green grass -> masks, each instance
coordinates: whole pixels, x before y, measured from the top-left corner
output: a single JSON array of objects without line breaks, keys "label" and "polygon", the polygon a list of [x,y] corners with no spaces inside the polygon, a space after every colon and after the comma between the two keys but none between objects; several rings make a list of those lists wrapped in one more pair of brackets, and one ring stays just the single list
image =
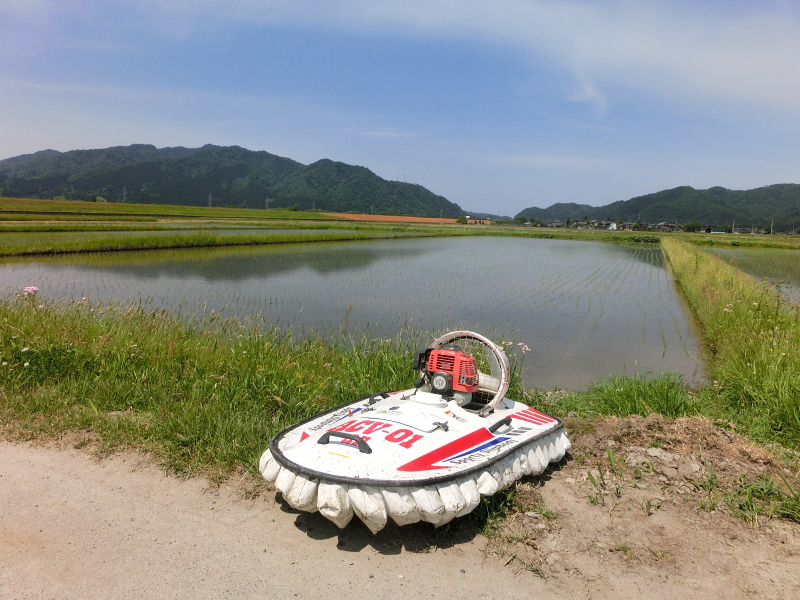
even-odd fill
[{"label": "green grass", "polygon": [[800,305],[788,302],[776,291],[717,257],[675,239],[664,239],[663,245],[670,267],[703,329],[710,354],[708,369],[714,382],[701,391],[704,411],[736,423],[740,430],[761,441],[778,441],[796,448],[800,443]]},{"label": "green grass", "polygon": [[[176,232],[171,235],[149,235],[143,231],[141,235],[121,236],[109,231],[107,235],[87,237],[76,233],[74,239],[44,240],[38,242],[34,239],[5,244],[0,249],[0,256],[48,255],[87,252],[96,252],[209,247],[293,243],[368,240],[378,238],[384,239],[388,236],[382,232],[371,233],[367,231],[288,233],[260,232],[247,232],[231,234],[215,234],[210,231],[202,231]],[[388,237],[402,237],[419,234],[412,232],[395,232]]]},{"label": "green grass", "polygon": [[[222,318],[213,313],[200,320],[193,315],[181,318],[162,310],[149,310],[140,305],[106,304],[67,300],[42,303],[34,295],[20,295],[0,301],[0,425],[13,436],[28,438],[55,437],[68,432],[90,432],[105,448],[140,447],[151,450],[168,468],[180,473],[226,474],[238,466],[253,467],[274,433],[314,413],[378,391],[409,388],[418,374],[411,369],[411,357],[421,341],[431,340],[433,334],[407,331],[391,339],[352,338],[343,333],[334,341],[313,335],[299,338],[259,319]],[[520,393],[520,379],[516,371],[512,379],[512,393]]]},{"label": "green grass", "polygon": [[787,249],[800,249],[800,236],[776,235],[726,234],[680,233],[682,234],[666,236],[676,238],[699,246],[712,247],[739,247]]},{"label": "green grass", "polygon": [[[637,375],[632,376],[618,375],[604,379],[594,384],[584,393],[565,394],[553,407],[554,412],[562,416],[573,414],[586,418],[601,416],[622,416],[637,415],[646,416],[655,413],[674,418],[698,413],[699,408],[689,394],[679,375],[667,373],[656,377]],[[546,396],[541,399],[545,405],[547,401]]]},{"label": "green grass", "polygon": [[223,320],[214,315],[194,324],[160,311],[150,312],[140,307],[69,302],[41,307],[35,297],[21,297],[0,302],[0,417],[6,429],[22,437],[55,436],[65,432],[92,431],[106,447],[135,446],[152,450],[167,467],[181,473],[227,473],[238,465],[253,466],[275,432],[319,411],[380,390],[410,387],[415,377],[409,361],[416,344],[410,337],[394,341],[344,338],[333,344],[315,336],[300,340],[258,321]]},{"label": "green grass", "polygon": [[203,207],[176,205],[112,203],[102,203],[82,201],[27,199],[0,197],[0,218],[8,218],[15,213],[23,218],[27,214],[33,213],[39,219],[50,219],[59,214],[62,218],[80,218],[109,217],[113,219],[128,219],[135,217],[203,218],[207,219],[232,218],[256,220],[288,219],[293,220],[330,220],[334,219],[320,212],[306,212],[277,209],[264,210],[217,207]]}]

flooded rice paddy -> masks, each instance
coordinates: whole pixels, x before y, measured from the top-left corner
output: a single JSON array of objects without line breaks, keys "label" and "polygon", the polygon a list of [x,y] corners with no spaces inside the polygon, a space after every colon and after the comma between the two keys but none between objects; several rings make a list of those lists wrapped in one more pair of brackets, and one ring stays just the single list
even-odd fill
[{"label": "flooded rice paddy", "polygon": [[766,279],[789,298],[795,302],[800,302],[800,254],[797,250],[764,248],[705,248],[709,252],[715,254],[747,273],[759,279]]},{"label": "flooded rice paddy", "polygon": [[[462,327],[490,335],[497,341],[515,341],[513,356],[520,359],[526,387],[580,389],[609,374],[680,372],[688,382],[698,382],[701,376],[699,341],[675,290],[659,249],[636,248],[593,242],[483,237],[479,238],[439,238],[91,254],[0,261],[0,290],[7,296],[30,284],[40,288],[40,298],[67,296],[80,299],[133,301],[188,313],[218,312],[245,317],[260,314],[270,321],[298,331],[366,333],[387,339],[403,328],[441,331]],[[519,342],[531,349],[522,357]]]}]

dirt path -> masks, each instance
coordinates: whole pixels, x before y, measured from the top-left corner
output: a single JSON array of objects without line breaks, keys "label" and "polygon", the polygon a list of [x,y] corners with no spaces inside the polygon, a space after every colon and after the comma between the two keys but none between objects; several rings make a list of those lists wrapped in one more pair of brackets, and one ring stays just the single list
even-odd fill
[{"label": "dirt path", "polygon": [[375,550],[371,536],[361,524],[347,529],[341,537],[337,528],[320,517],[285,513],[271,494],[254,501],[242,501],[225,488],[210,493],[202,481],[177,481],[127,455],[97,461],[76,452],[2,443],[0,447],[0,598],[144,598],[441,598],[453,596],[463,598],[527,598],[534,584],[540,598],[556,598],[537,577],[517,578],[495,561],[483,561],[478,540],[435,553],[407,552],[401,542],[381,552]]},{"label": "dirt path", "polygon": [[[660,490],[660,508],[648,516],[634,495],[623,502],[587,502],[586,462],[575,459],[550,474],[544,482],[523,484],[534,500],[559,516],[549,520],[534,512],[517,513],[503,525],[505,534],[490,542],[486,558],[486,539],[479,535],[454,536],[433,547],[428,525],[386,529],[374,537],[358,522],[341,532],[320,516],[290,512],[270,491],[255,500],[244,500],[225,486],[213,492],[201,480],[181,481],[168,477],[134,453],[97,460],[77,450],[61,450],[0,442],[0,598],[357,598],[661,598],[665,599],[800,598],[800,535],[795,525],[774,521],[755,529],[727,515],[704,513]],[[537,572],[520,568],[525,561]]]}]

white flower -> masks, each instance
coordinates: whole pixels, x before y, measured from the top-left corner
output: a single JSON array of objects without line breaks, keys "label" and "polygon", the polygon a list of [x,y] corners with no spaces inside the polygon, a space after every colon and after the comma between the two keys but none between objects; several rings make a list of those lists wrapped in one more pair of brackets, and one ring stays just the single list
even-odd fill
[{"label": "white flower", "polygon": [[8,364],[8,362],[4,361],[2,362],[2,366],[7,366]]},{"label": "white flower", "polygon": [[23,353],[29,351],[29,347],[24,347],[22,350]]},{"label": "white flower", "polygon": [[29,362],[25,362],[23,366],[26,367],[27,367],[31,364]]}]

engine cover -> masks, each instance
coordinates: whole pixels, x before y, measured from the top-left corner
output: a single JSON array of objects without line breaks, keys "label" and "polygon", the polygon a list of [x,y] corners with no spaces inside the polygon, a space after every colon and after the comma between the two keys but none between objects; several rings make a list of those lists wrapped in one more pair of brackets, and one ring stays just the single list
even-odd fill
[{"label": "engine cover", "polygon": [[438,385],[433,386],[436,393],[447,393],[452,391],[472,393],[478,390],[478,373],[475,358],[465,352],[458,346],[451,344],[446,344],[441,348],[430,351],[426,370],[432,378],[436,378]]}]

